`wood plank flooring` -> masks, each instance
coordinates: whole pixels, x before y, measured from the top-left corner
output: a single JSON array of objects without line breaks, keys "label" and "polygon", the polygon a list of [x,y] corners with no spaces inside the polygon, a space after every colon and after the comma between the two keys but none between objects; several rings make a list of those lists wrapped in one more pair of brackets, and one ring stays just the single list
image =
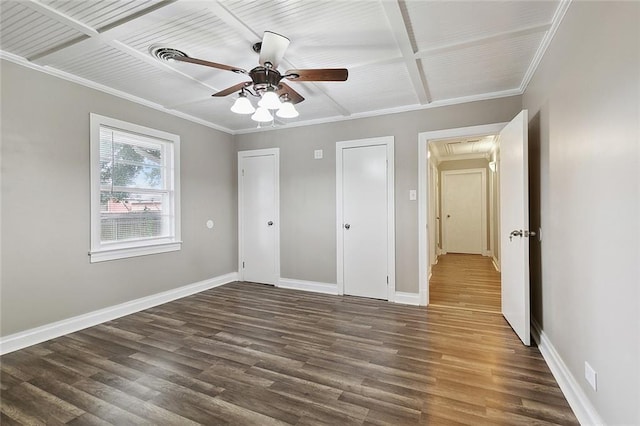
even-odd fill
[{"label": "wood plank flooring", "polygon": [[25,424],[120,425],[188,425],[192,424],[233,425],[515,425],[578,424],[537,348],[522,346],[501,315],[440,307],[420,308],[361,298],[323,295],[282,289],[251,283],[233,283],[1,356],[1,425]]},{"label": "wood plank flooring", "polygon": [[447,254],[439,256],[438,263],[432,267],[432,274],[429,284],[429,290],[430,306],[444,306],[490,312],[501,312],[501,288],[500,273],[496,271],[490,258],[476,255],[447,253]]}]

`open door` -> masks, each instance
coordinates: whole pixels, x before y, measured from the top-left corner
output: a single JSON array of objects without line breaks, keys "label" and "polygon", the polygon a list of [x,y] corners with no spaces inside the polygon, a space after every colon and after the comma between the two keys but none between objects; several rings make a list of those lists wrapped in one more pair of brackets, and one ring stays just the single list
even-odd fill
[{"label": "open door", "polygon": [[513,329],[525,345],[530,346],[529,242],[528,237],[536,234],[529,231],[528,180],[528,111],[523,109],[500,133],[500,227],[501,231],[500,240],[502,284],[502,313]]}]

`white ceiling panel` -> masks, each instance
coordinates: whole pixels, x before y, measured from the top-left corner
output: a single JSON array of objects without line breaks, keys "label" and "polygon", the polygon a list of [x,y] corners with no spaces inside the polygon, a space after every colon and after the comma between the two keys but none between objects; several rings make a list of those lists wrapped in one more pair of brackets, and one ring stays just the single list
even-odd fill
[{"label": "white ceiling panel", "polygon": [[515,32],[534,27],[550,24],[560,1],[403,1],[403,5],[408,19],[408,25],[415,47],[419,51],[427,50],[438,47],[465,43],[506,33]]},{"label": "white ceiling panel", "polygon": [[322,85],[333,98],[348,109],[352,113],[359,113],[374,110],[380,110],[397,107],[418,104],[418,100],[412,86],[408,72],[403,62],[392,62],[355,68],[350,70],[349,81],[342,83],[322,83]]},{"label": "white ceiling panel", "polygon": [[261,35],[265,31],[272,31],[288,37],[291,41],[285,57],[292,65],[298,68],[325,67],[329,68],[355,66],[385,58],[401,56],[392,36],[392,32],[381,5],[376,1],[319,1],[313,0],[273,1],[265,0],[248,2],[244,0],[228,0],[220,3],[256,33]]},{"label": "white ceiling panel", "polygon": [[568,0],[450,1],[408,0],[94,0],[0,0],[0,46],[2,57],[20,63],[31,60],[34,67],[44,71],[57,70],[79,77],[78,82],[90,81],[166,107],[231,132],[256,129],[250,117],[237,115],[229,111],[236,95],[212,98],[213,93],[249,80],[249,76],[214,67],[181,62],[165,62],[149,54],[150,45],[159,45],[180,50],[194,58],[249,70],[258,66],[258,55],[251,48],[268,29],[292,40],[278,69],[282,73],[291,68],[347,68],[350,76],[346,82],[288,82],[306,99],[296,106],[301,116],[286,121],[290,123],[348,118],[352,115],[374,115],[386,110],[422,108],[430,102],[453,103],[466,99],[484,99],[520,93],[533,69],[537,53],[546,45],[569,4]]},{"label": "white ceiling panel", "polygon": [[183,102],[190,99],[204,98],[209,95],[209,89],[192,81],[175,76],[170,73],[150,65],[111,47],[104,47],[95,51],[82,56],[52,65],[58,69],[98,83],[151,101],[165,106]]},{"label": "white ceiling panel", "polygon": [[29,8],[26,3],[15,1],[0,1],[0,49],[23,57],[28,58],[62,44],[83,36],[83,34]]},{"label": "white ceiling panel", "polygon": [[481,45],[459,49],[431,55],[422,60],[422,67],[425,73],[433,100],[443,100],[474,95],[518,89],[543,36],[543,33],[536,33],[510,39],[501,40]]},{"label": "white ceiling panel", "polygon": [[71,18],[91,27],[98,30],[150,7],[162,0],[132,0],[82,1],[74,0],[70,1],[64,0],[39,0],[43,3]]}]

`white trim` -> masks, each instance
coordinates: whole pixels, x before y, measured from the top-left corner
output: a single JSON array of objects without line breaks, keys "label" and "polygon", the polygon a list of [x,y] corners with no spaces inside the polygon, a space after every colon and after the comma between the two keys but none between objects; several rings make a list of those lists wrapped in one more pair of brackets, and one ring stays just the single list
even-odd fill
[{"label": "white trim", "polygon": [[1,50],[0,51],[0,58],[24,67],[75,83],[90,88],[157,110],[213,129],[232,135],[236,134],[232,130],[227,128],[182,112],[177,111],[156,103],[104,85],[91,81],[51,67],[39,65],[17,55]]},{"label": "white trim", "polygon": [[344,236],[343,222],[343,194],[342,189],[343,175],[342,164],[343,158],[342,153],[344,149],[357,147],[385,145],[387,150],[387,238],[388,244],[387,265],[388,277],[387,300],[394,301],[395,291],[395,182],[394,136],[379,137],[336,142],[336,224],[337,284],[339,294],[344,294],[343,240]]},{"label": "white trim", "polygon": [[550,28],[546,33],[539,46],[524,76],[518,91],[523,94],[527,88],[528,84],[535,73],[550,44],[566,13],[572,0],[561,0],[561,1],[554,14]]},{"label": "white trim", "polygon": [[233,272],[227,274],[137,299],[62,320],[13,334],[0,338],[0,354],[5,354],[67,334],[71,333],[156,306],[238,280],[238,272]]},{"label": "white trim", "polygon": [[133,257],[157,254],[181,250],[182,241],[176,241],[174,242],[156,244],[148,246],[132,247],[109,249],[92,250],[89,254],[91,263],[107,261]]},{"label": "white trim", "polygon": [[394,302],[400,304],[419,306],[421,299],[421,295],[418,293],[395,292],[395,297]]},{"label": "white trim", "polygon": [[[482,240],[481,244],[480,253],[473,253],[487,256],[487,205],[486,182],[486,169],[482,168],[470,168],[472,169],[450,170],[445,170],[441,172],[441,178],[442,192],[441,196],[442,200],[441,204],[442,212],[447,211],[446,206],[446,197],[443,195],[447,193],[447,177],[452,175],[473,174],[480,174],[481,180],[481,236]],[[442,244],[445,252],[447,252],[448,247],[446,247],[447,239],[447,221],[445,220],[442,226]]]},{"label": "white trim", "polygon": [[500,268],[498,259],[494,256],[492,256],[492,261],[493,265],[497,272],[500,272]]},{"label": "white trim", "polygon": [[238,187],[238,262],[239,280],[244,281],[244,269],[243,265],[244,253],[244,230],[242,218],[242,214],[244,209],[243,202],[244,189],[243,182],[243,169],[242,162],[245,158],[261,156],[273,156],[275,163],[275,210],[274,214],[275,249],[275,269],[273,279],[265,280],[265,284],[277,285],[280,274],[280,258],[281,254],[280,243],[280,173],[279,148],[266,148],[253,150],[239,151],[237,159]]},{"label": "white trim", "polygon": [[440,155],[436,155],[439,164],[443,162],[454,161],[466,160],[479,159],[489,159],[488,153],[471,153],[467,154],[454,154],[442,156]]},{"label": "white trim", "polygon": [[[89,258],[91,263],[176,251],[180,250],[182,245],[181,236],[180,159],[180,136],[160,130],[93,113],[90,113],[90,213],[90,243]],[[168,203],[170,220],[168,224],[169,228],[169,235],[156,238],[107,242],[101,241],[101,208],[100,199],[101,195],[100,142],[101,126],[112,128],[122,132],[135,133],[147,137],[156,139],[163,147],[163,165],[167,171],[164,180],[169,199]]]},{"label": "white trim", "polygon": [[536,342],[541,353],[571,408],[581,425],[604,425],[604,422],[575,378],[548,337],[537,322],[532,317],[531,324],[531,334]]},{"label": "white trim", "polygon": [[56,77],[130,101],[222,132],[231,135],[245,134],[278,130],[285,128],[302,127],[336,122],[353,120],[441,107],[522,95],[523,91],[519,89],[514,89],[442,100],[437,100],[425,105],[416,104],[357,113],[346,116],[336,116],[303,121],[291,122],[281,125],[234,130],[171,108],[156,103],[151,101],[83,78],[51,67],[37,64],[15,54],[0,50],[0,58],[24,67]]},{"label": "white trim", "polygon": [[280,278],[277,287],[281,288],[305,291],[326,294],[335,295],[339,295],[337,284],[318,282],[294,279],[284,278]]},{"label": "white trim", "polygon": [[[418,262],[420,305],[427,305],[429,298],[427,263],[429,259],[427,220],[427,189],[428,185],[427,168],[427,144],[432,140],[481,135],[498,134],[507,123],[495,123],[491,124],[448,129],[418,133],[418,140],[418,235],[419,239],[418,254]],[[445,254],[439,249],[441,254]]]},{"label": "white trim", "polygon": [[280,130],[285,128],[300,127],[344,121],[375,117],[399,113],[408,112],[454,105],[463,104],[471,102],[481,101],[523,95],[519,89],[510,89],[510,90],[450,99],[441,101],[437,100],[425,105],[421,105],[417,104],[390,108],[366,112],[354,113],[348,116],[337,116],[294,122],[289,122],[282,126],[270,126],[258,128],[253,127],[248,129],[237,130],[232,132],[233,135]]}]

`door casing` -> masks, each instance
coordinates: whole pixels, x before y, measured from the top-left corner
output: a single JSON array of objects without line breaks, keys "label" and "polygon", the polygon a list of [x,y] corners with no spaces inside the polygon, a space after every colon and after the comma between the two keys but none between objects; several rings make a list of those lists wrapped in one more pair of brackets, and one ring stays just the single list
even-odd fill
[{"label": "door casing", "polygon": [[394,136],[389,136],[336,142],[336,210],[337,278],[338,294],[344,295],[344,255],[343,242],[344,238],[343,195],[343,161],[342,150],[350,148],[383,145],[387,148],[387,259],[387,268],[389,280],[387,291],[387,301],[395,301],[395,233],[394,156]]}]

